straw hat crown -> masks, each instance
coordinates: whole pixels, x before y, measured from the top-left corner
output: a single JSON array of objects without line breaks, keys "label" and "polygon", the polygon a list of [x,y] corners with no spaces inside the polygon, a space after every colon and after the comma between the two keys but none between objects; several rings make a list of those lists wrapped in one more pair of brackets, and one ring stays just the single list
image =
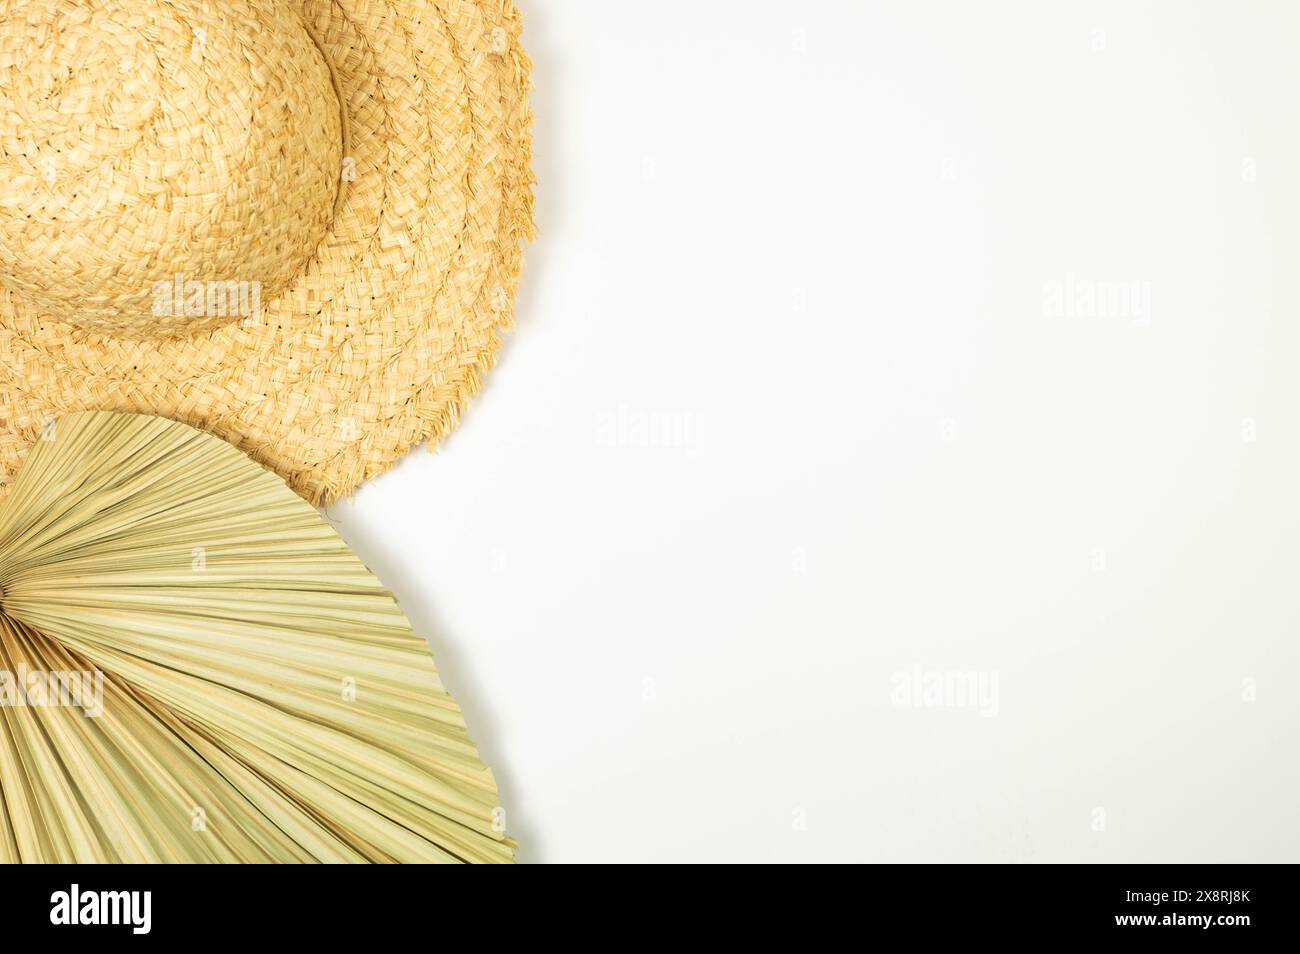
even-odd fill
[{"label": "straw hat crown", "polygon": [[265,300],[285,290],[308,268],[331,223],[338,191],[343,145],[341,110],[330,68],[295,5],[269,0],[82,0],[30,5],[0,4],[0,182],[0,283],[28,308],[84,330],[137,338],[190,335],[248,315],[235,309],[188,311],[172,292],[194,284],[252,287]]}]

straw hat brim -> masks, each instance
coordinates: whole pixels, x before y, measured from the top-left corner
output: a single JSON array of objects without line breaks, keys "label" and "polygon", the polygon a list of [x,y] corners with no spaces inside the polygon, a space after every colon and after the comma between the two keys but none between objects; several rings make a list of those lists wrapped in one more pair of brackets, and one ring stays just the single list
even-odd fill
[{"label": "straw hat brim", "polygon": [[453,429],[466,402],[494,361],[502,330],[510,324],[524,241],[532,236],[530,62],[520,46],[520,17],[509,0],[307,0],[303,16],[335,75],[346,126],[345,156],[355,164],[355,176],[345,176],[333,225],[305,270],[288,289],[263,305],[258,321],[237,321],[198,336],[144,340],[83,332],[34,312],[12,293],[0,290],[0,498],[4,495],[31,443],[51,420],[78,410],[135,411],[172,418],[218,435],[269,468],[312,503],[327,503],[381,472],[421,441],[434,445]]}]

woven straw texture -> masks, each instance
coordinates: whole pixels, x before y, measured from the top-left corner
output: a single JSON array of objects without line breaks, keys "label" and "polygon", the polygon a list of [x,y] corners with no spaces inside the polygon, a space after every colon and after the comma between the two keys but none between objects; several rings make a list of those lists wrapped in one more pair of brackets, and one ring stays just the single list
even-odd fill
[{"label": "woven straw texture", "polygon": [[[457,705],[442,686],[425,642],[416,636],[396,603],[320,515],[278,479],[229,445],[186,425],[142,415],[84,411],[59,420],[36,442],[0,514],[0,672],[7,679],[0,712],[0,861],[79,862],[513,862],[492,773],[481,763]],[[103,673],[97,703],[89,693],[56,695],[68,675]]]},{"label": "woven straw texture", "polygon": [[520,22],[511,0],[222,0],[58,0],[48,3],[0,0],[0,498],[5,494],[27,450],[51,421],[71,411],[101,409],[157,414],[213,432],[273,470],[311,503],[328,503],[389,466],[416,444],[445,437],[490,366],[511,317],[524,242],[532,236],[530,64],[520,45]]}]

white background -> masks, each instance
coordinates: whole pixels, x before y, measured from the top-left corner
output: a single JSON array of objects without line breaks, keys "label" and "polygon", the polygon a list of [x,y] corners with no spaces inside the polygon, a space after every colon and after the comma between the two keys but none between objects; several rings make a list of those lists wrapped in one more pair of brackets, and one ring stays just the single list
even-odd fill
[{"label": "white background", "polygon": [[[525,42],[534,58],[539,239],[529,252],[515,330],[458,432],[433,456],[420,451],[328,512],[423,631],[498,781],[521,861],[674,860],[1298,861],[1300,567],[1300,125],[1300,5],[1288,2],[1018,3],[524,0]],[[916,670],[997,678],[996,705],[896,705]],[[1143,314],[1054,313],[1050,296],[1070,283],[1136,283],[1151,295]]]}]

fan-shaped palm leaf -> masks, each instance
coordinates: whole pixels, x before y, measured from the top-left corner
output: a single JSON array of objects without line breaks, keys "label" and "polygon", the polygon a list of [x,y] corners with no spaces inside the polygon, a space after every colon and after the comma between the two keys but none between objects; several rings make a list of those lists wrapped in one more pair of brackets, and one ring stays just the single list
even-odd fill
[{"label": "fan-shaped palm leaf", "polygon": [[[0,861],[511,861],[493,777],[477,756],[456,703],[442,686],[428,650],[389,594],[320,515],[273,475],[221,440],[176,422],[138,415],[86,411],[58,420],[34,446],[0,511],[0,671],[9,675],[0,720]],[[74,681],[45,674],[102,672],[102,713]]]}]

